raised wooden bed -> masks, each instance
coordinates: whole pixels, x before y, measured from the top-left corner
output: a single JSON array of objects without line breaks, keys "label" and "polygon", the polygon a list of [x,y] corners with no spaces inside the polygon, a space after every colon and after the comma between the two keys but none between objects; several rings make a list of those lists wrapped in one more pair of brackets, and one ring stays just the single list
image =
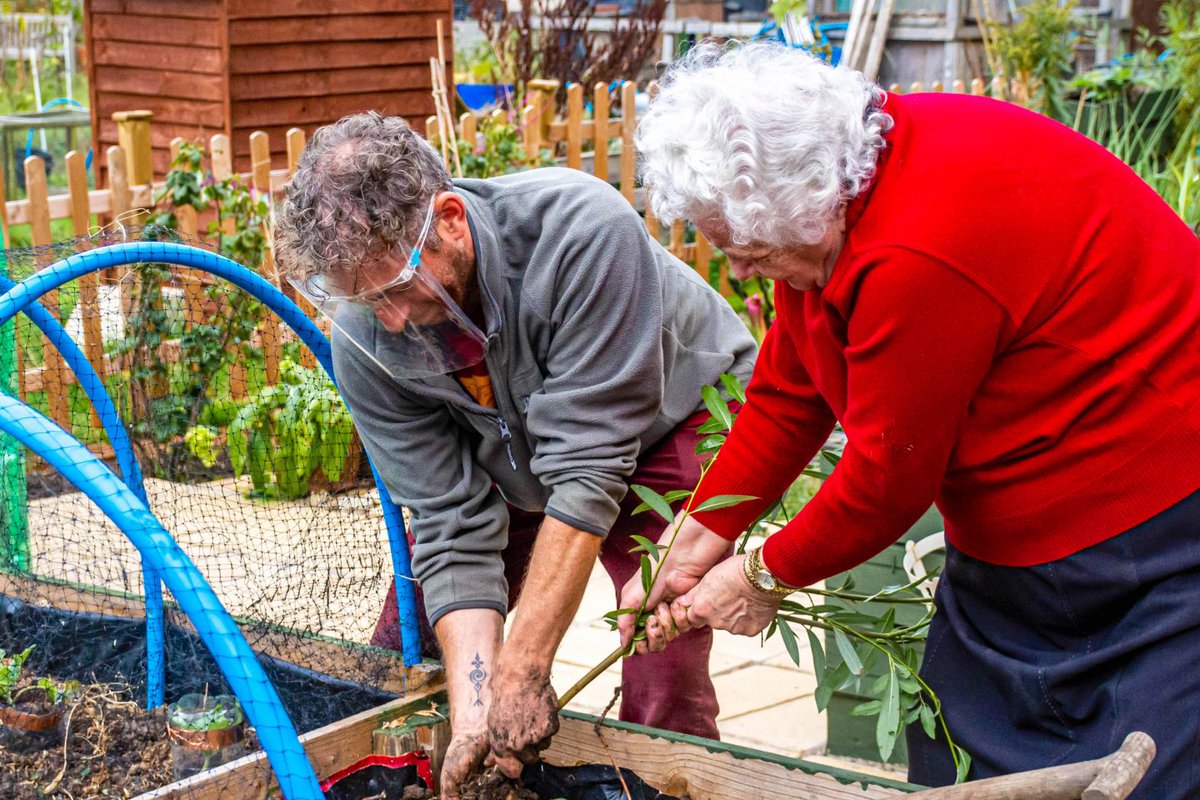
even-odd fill
[{"label": "raised wooden bed", "polygon": [[[637,773],[644,781],[667,794],[699,800],[737,800],[773,796],[814,800],[840,800],[899,797],[919,787],[699,738],[679,735],[626,723],[607,721],[596,731],[596,717],[563,712],[560,731],[542,757],[547,763],[563,766],[591,763],[608,764],[614,762]],[[373,733],[388,723],[446,700],[442,689],[427,688],[300,737],[321,780],[373,752]],[[273,787],[273,777],[264,754],[258,753],[198,776],[140,796],[135,800],[259,800]]]}]

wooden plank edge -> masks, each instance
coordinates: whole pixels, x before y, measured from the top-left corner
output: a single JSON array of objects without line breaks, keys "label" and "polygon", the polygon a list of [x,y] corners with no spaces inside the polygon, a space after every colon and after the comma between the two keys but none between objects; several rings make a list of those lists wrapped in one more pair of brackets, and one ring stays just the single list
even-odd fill
[{"label": "wooden plank edge", "polygon": [[[372,754],[372,734],[380,725],[425,706],[427,700],[442,693],[442,688],[426,687],[414,694],[368,710],[302,735],[299,738],[318,777],[324,778],[364,756]],[[237,798],[252,800],[268,796],[275,784],[265,753],[259,752],[201,774],[137,796],[134,800],[230,800]]]},{"label": "wooden plank edge", "polygon": [[[581,758],[597,763],[608,763],[610,753],[620,763],[636,763],[639,776],[660,790],[678,796],[679,792],[689,792],[694,800],[746,796],[742,794],[723,795],[703,794],[702,771],[745,775],[759,786],[786,786],[789,791],[779,796],[797,796],[797,789],[826,790],[826,794],[812,797],[842,797],[889,798],[924,788],[916,785],[881,777],[870,776],[774,753],[620,721],[606,720],[601,729],[607,734],[603,743],[596,737],[594,729],[598,717],[567,710],[563,712],[560,731],[543,755],[553,763],[565,764],[578,763]],[[671,747],[670,766],[653,773],[644,755],[663,745]],[[845,787],[844,794],[828,794],[836,787]],[[684,765],[691,768],[691,774],[683,770]],[[763,791],[760,796],[768,796],[771,792]]]}]

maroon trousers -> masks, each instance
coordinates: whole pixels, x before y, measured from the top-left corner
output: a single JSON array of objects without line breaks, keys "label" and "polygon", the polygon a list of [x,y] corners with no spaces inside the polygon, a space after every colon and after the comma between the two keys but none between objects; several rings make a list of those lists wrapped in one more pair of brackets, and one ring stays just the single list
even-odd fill
[{"label": "maroon trousers", "polygon": [[[718,704],[708,668],[712,639],[711,629],[705,628],[686,633],[661,653],[634,656],[622,662],[621,720],[713,739],[720,738],[716,724]],[[685,421],[641,457],[630,483],[648,486],[659,492],[693,488],[700,477],[701,461],[695,453],[697,427],[709,417],[704,411]],[[600,560],[613,582],[617,593],[640,569],[640,554],[629,552],[636,544],[631,536],[640,535],[656,542],[666,525],[654,512],[630,513],[641,502],[631,490],[621,505],[621,512],[601,550]],[[503,554],[511,608],[516,604],[536,536],[544,516],[510,507],[509,543]],[[371,641],[372,645],[400,650],[394,589],[389,594]],[[437,642],[422,613],[422,637],[427,645]]]}]

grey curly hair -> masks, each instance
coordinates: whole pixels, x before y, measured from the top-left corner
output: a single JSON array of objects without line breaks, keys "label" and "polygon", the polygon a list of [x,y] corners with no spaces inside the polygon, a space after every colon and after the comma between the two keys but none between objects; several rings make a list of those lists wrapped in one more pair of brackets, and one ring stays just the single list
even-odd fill
[{"label": "grey curly hair", "polygon": [[715,220],[726,225],[732,244],[803,245],[820,241],[836,218],[839,208],[867,187],[893,119],[880,109],[886,94],[857,71],[831,67],[805,52],[774,43],[745,44],[728,49],[706,41],[672,64],[661,84],[661,91],[640,121],[636,137],[643,181],[651,186],[651,206],[661,219]]},{"label": "grey curly hair", "polygon": [[[371,112],[349,116],[317,130],[307,145],[276,213],[274,244],[276,259],[283,277],[301,279],[320,274],[353,273],[364,262],[380,257],[400,243],[412,243],[419,233],[431,201],[437,192],[452,189],[451,178],[439,154],[402,119]],[[426,243],[434,250],[440,242],[432,230]]]}]

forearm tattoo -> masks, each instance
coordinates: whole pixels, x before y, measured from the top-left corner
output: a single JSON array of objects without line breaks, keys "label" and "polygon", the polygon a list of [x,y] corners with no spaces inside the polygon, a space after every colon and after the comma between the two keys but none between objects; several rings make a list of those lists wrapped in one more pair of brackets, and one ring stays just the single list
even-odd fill
[{"label": "forearm tattoo", "polygon": [[472,663],[473,668],[467,676],[476,690],[476,698],[473,704],[475,706],[483,706],[482,695],[482,689],[488,674],[483,668],[483,662],[479,653],[477,652]]}]

